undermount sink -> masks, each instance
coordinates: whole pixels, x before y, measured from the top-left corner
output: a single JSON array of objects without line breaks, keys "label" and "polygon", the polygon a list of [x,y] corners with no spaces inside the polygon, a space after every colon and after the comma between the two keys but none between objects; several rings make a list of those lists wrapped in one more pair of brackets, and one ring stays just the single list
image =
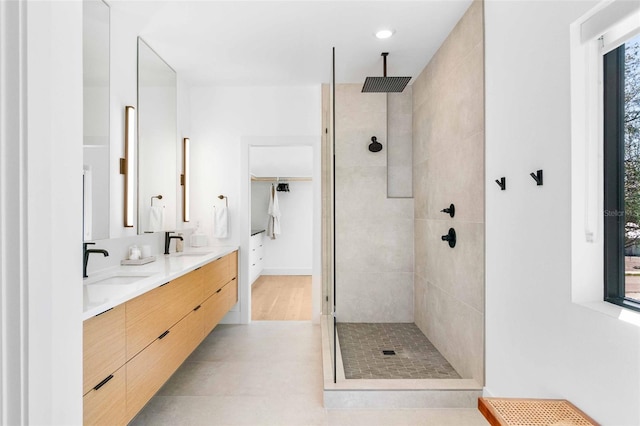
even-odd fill
[{"label": "undermount sink", "polygon": [[210,254],[207,252],[180,252],[182,253],[177,253],[173,256],[176,257],[199,257],[204,256]]},{"label": "undermount sink", "polygon": [[107,276],[94,279],[95,280],[89,279],[86,283],[86,285],[128,285],[149,277],[153,274],[140,274],[121,272],[116,272],[118,273],[111,274]]}]

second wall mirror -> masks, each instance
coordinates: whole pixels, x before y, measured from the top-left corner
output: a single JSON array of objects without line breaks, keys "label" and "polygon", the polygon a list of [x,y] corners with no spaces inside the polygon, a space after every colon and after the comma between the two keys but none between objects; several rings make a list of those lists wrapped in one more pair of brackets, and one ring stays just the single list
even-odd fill
[{"label": "second wall mirror", "polygon": [[142,39],[138,37],[138,233],[172,231],[176,229],[177,219],[177,194],[178,190],[177,151],[177,83],[176,72]]}]

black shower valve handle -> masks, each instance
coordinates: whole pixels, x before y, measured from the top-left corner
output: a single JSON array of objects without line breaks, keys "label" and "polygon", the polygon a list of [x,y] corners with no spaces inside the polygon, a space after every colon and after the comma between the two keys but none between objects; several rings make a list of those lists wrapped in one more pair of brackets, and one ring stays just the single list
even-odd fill
[{"label": "black shower valve handle", "polygon": [[455,230],[454,228],[450,228],[447,234],[441,237],[442,241],[447,241],[449,245],[449,247],[454,248],[456,244],[457,239]]},{"label": "black shower valve handle", "polygon": [[455,215],[455,208],[454,204],[450,204],[450,206],[449,207],[442,210],[440,211],[442,212],[450,215],[450,216],[452,219]]}]

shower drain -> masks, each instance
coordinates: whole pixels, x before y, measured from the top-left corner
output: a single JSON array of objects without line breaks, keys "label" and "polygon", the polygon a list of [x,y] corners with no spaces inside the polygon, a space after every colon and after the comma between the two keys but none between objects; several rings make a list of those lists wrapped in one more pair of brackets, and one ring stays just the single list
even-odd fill
[{"label": "shower drain", "polygon": [[396,355],[395,351],[393,350],[384,350],[382,351],[383,355]]}]

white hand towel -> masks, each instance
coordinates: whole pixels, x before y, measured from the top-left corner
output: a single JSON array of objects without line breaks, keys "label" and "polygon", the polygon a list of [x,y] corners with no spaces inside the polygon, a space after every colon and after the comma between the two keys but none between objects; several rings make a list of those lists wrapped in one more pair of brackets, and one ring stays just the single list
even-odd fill
[{"label": "white hand towel", "polygon": [[267,234],[271,239],[276,239],[277,235],[281,234],[280,222],[280,218],[281,214],[280,212],[277,194],[273,185],[271,187],[269,207],[268,210],[269,220]]},{"label": "white hand towel", "polygon": [[164,227],[164,210],[162,206],[151,206],[149,210],[149,221],[148,232],[156,232],[163,231]]},{"label": "white hand towel", "polygon": [[214,238],[227,238],[229,233],[228,228],[229,230],[228,210],[226,206],[216,207],[214,210]]}]

